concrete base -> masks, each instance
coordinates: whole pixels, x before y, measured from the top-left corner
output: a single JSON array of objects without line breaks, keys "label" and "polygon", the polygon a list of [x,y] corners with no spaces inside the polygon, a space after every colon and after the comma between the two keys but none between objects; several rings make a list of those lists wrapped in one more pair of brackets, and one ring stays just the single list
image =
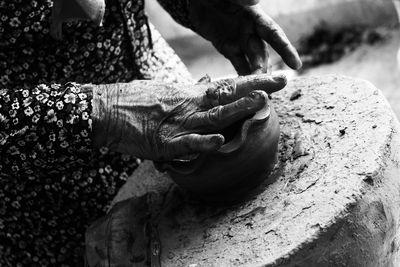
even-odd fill
[{"label": "concrete base", "polygon": [[[212,207],[203,205],[177,189],[166,176],[155,171],[150,162],[144,163],[130,179],[116,199],[117,203],[108,216],[91,227],[87,234],[87,250],[93,263],[106,262],[119,263],[118,257],[124,258],[124,265],[126,260],[141,253],[140,249],[150,245],[150,250],[161,257],[151,261],[164,266],[368,266],[400,266],[400,208],[400,125],[382,94],[368,82],[344,77],[325,76],[294,79],[283,92],[274,94],[273,100],[281,121],[280,160],[271,176],[245,200],[235,206],[225,207]],[[156,231],[156,238],[146,242],[139,238],[129,238],[139,234],[137,219],[145,217],[144,212]],[[134,196],[149,196],[148,192],[153,192],[144,205],[138,206]],[[118,251],[111,260],[99,252],[107,249]],[[118,245],[108,246],[116,240],[122,249],[118,249]],[[118,225],[113,222],[125,221]]]}]

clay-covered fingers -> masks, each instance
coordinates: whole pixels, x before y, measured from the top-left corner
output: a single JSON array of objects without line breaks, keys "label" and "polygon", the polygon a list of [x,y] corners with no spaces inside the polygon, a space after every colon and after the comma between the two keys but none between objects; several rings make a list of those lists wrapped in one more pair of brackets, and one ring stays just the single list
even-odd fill
[{"label": "clay-covered fingers", "polygon": [[186,135],[178,136],[169,141],[166,146],[166,150],[169,151],[169,155],[170,159],[175,159],[189,155],[194,154],[204,153],[211,152],[218,150],[225,142],[224,137],[220,134],[211,134],[207,135],[193,134],[188,134]]},{"label": "clay-covered fingers", "polygon": [[200,132],[205,131],[203,132],[215,131],[220,130],[234,123],[235,122],[252,115],[265,106],[268,100],[268,95],[263,91],[253,91],[247,96],[228,104],[216,106],[206,111],[200,112],[193,114],[190,118],[188,127],[195,130]]},{"label": "clay-covered fingers", "polygon": [[260,37],[264,40],[271,45],[271,46],[282,58],[286,64],[290,67],[294,69],[299,69],[302,65],[301,61],[296,49],[294,47],[290,42],[281,27],[270,17],[262,10],[260,6],[253,6],[248,8],[248,9],[254,20],[256,26],[256,30]]},{"label": "clay-covered fingers", "polygon": [[209,84],[205,95],[203,99],[203,105],[206,107],[211,107],[220,105],[224,105],[235,101],[250,94],[252,91],[259,90],[266,92],[268,94],[278,91],[285,87],[287,82],[286,77],[281,75],[276,76],[267,74],[240,76],[236,78],[220,80]]}]

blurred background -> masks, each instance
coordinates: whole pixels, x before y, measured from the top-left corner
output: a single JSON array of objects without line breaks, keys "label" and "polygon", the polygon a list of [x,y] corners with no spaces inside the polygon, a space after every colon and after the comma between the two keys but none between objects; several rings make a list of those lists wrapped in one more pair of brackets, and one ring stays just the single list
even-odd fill
[{"label": "blurred background", "polygon": [[[400,0],[301,0],[261,0],[261,4],[266,12],[278,22],[300,53],[304,66],[301,71],[294,71],[287,69],[278,56],[270,50],[273,71],[284,72],[289,78],[305,75],[340,74],[368,80],[382,91],[390,103],[398,118],[400,118],[400,72],[397,57],[400,41],[399,17],[396,11],[396,5],[400,9]],[[146,7],[150,20],[156,27],[185,63],[194,78],[199,79],[207,73],[213,78],[236,75],[234,69],[226,59],[215,51],[211,44],[191,31],[180,26],[159,6],[156,0],[147,0]]]}]

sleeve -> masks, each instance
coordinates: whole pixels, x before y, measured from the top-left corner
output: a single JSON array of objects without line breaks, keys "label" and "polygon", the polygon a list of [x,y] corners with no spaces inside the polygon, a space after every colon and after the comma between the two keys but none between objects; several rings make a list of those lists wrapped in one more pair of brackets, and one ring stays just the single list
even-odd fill
[{"label": "sleeve", "polygon": [[0,89],[0,177],[6,175],[32,177],[44,173],[48,174],[64,172],[76,167],[85,165],[91,157],[91,111],[92,87],[73,83],[62,85],[55,84],[47,85],[42,84],[30,89]]},{"label": "sleeve", "polygon": [[189,11],[188,0],[158,0],[158,1],[163,8],[171,15],[173,19],[183,26],[187,27],[188,28],[193,29],[192,25],[189,18]]}]

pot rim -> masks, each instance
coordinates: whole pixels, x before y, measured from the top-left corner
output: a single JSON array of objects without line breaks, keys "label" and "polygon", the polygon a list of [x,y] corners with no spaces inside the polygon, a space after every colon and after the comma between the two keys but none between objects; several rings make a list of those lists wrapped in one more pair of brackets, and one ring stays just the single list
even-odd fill
[{"label": "pot rim", "polygon": [[234,138],[229,142],[223,145],[222,145],[220,149],[215,152],[218,154],[228,154],[240,149],[245,142],[250,128],[252,125],[264,122],[268,120],[271,114],[271,108],[270,106],[267,102],[264,107],[253,115],[253,117],[249,118],[250,119],[244,121],[238,134],[236,134]]},{"label": "pot rim", "polygon": [[[271,107],[268,102],[267,102],[263,108],[257,112],[250,118],[244,121],[239,130],[232,140],[222,146],[220,149],[212,153],[219,155],[227,155],[234,152],[238,150],[242,147],[246,140],[250,129],[253,125],[268,122],[271,115]],[[180,159],[176,159],[171,161],[165,162],[159,162],[155,163],[156,168],[161,171],[170,171],[186,175],[188,175],[194,172],[201,166],[204,161],[208,156],[207,154],[199,154],[196,158],[188,160]]]}]

